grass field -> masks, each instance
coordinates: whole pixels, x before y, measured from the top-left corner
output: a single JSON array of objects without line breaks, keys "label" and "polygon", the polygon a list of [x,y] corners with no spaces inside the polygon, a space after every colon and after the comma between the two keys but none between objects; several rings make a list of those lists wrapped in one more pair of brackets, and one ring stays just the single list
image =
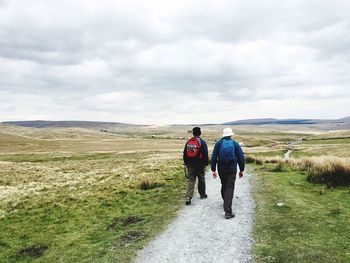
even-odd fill
[{"label": "grass field", "polygon": [[306,179],[307,175],[298,171],[286,167],[280,172],[273,172],[275,164],[267,164],[262,166],[254,166],[252,172],[259,175],[254,179],[255,198],[257,203],[256,218],[254,229],[255,245],[254,250],[257,262],[322,262],[326,263],[333,262],[350,262],[350,227],[349,223],[350,213],[350,191],[348,187],[342,187],[335,189],[328,189],[321,185],[308,183]]},{"label": "grass field", "polygon": [[[291,159],[287,162],[283,160],[284,151],[280,152],[273,151],[249,152],[253,159],[257,161],[249,165],[251,172],[256,175],[253,180],[254,195],[257,205],[254,229],[254,253],[257,262],[350,262],[350,186],[338,186],[334,188],[332,183],[326,183],[329,178],[343,182],[350,182],[349,141],[349,132],[342,133],[342,138],[334,138],[339,136],[339,132],[306,136],[307,140],[283,147],[292,150]],[[310,176],[324,176],[328,176],[326,181],[316,180],[323,183],[311,183]],[[338,179],[342,172],[342,180]]]},{"label": "grass field", "polygon": [[[191,126],[139,127],[126,126],[106,132],[76,128],[58,129],[31,129],[0,124],[0,233],[0,262],[131,262],[137,251],[157,234],[176,216],[176,212],[183,206],[183,197],[186,184],[181,161],[183,145],[190,134]],[[326,155],[334,158],[350,156],[349,131],[335,132],[304,130],[290,132],[288,127],[234,127],[235,139],[243,144],[245,153],[253,158],[260,158],[260,165],[249,163],[248,168],[255,175],[253,181],[255,199],[257,203],[256,220],[254,228],[254,251],[257,262],[349,262],[349,248],[350,192],[349,187],[328,188],[325,184],[308,183],[309,172],[282,161],[286,149],[292,150],[290,157],[298,159]],[[209,126],[202,126],[203,138],[207,139],[210,153],[215,141],[220,137],[223,126]],[[278,163],[264,163],[276,159]]]},{"label": "grass field", "polygon": [[185,183],[181,159],[182,140],[175,140],[147,139],[138,137],[130,138],[113,134],[106,134],[90,131],[72,129],[42,130],[5,126],[0,131],[0,233],[0,262],[130,262],[140,248],[174,218],[178,209],[182,206]]}]

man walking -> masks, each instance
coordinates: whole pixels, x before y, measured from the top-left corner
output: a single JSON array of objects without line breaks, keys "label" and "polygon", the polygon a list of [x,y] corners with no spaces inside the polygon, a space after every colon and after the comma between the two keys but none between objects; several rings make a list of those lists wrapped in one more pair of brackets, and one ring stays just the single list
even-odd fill
[{"label": "man walking", "polygon": [[196,178],[198,176],[198,190],[201,199],[207,198],[205,182],[205,168],[208,164],[209,160],[207,144],[201,137],[200,139],[201,131],[200,127],[194,127],[192,131],[193,133],[193,137],[189,139],[186,143],[184,148],[183,155],[184,164],[186,165],[188,180],[186,195],[186,200],[185,204],[190,206],[193,195]]},{"label": "man walking", "polygon": [[211,168],[213,177],[216,178],[217,176],[216,167],[218,163],[218,171],[221,182],[221,195],[224,202],[225,219],[233,218],[235,215],[232,211],[232,201],[234,193],[234,189],[236,177],[237,169],[237,162],[240,170],[239,174],[239,178],[243,176],[244,166],[244,155],[242,150],[240,146],[236,141],[232,140],[233,132],[231,128],[225,128],[223,131],[222,139],[215,144],[212,156],[211,163]]}]

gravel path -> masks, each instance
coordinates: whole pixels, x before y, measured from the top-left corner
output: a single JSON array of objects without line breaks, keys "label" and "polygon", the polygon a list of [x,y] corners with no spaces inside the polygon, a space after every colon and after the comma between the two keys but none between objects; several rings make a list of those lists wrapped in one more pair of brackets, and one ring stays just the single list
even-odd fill
[{"label": "gravel path", "polygon": [[245,174],[242,179],[237,178],[236,182],[235,195],[233,201],[233,209],[236,213],[236,217],[228,220],[224,218],[223,203],[220,193],[220,180],[212,178],[211,174],[207,173],[206,178],[208,198],[201,200],[197,194],[192,200],[192,204],[183,208],[179,213],[178,217],[169,225],[165,231],[143,249],[139,253],[135,262],[226,262],[252,262],[251,250],[252,240],[251,234],[255,204],[250,193],[249,174]]},{"label": "gravel path", "polygon": [[287,152],[285,152],[284,156],[284,160],[287,160],[285,161],[289,160],[290,156],[290,155],[292,152],[292,150],[287,150]]}]

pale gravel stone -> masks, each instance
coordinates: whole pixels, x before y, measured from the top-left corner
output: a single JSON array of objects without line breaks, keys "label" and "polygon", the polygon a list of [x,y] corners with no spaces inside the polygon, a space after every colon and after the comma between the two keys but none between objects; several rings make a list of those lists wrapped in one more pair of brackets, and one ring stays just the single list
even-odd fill
[{"label": "pale gravel stone", "polygon": [[192,200],[192,204],[183,208],[179,213],[176,219],[168,226],[166,230],[149,243],[144,249],[139,252],[136,261],[141,263],[146,262],[189,262],[193,263],[218,262],[240,262],[244,263],[253,261],[251,252],[253,216],[255,205],[250,192],[249,174],[245,174],[241,179],[237,177],[235,191],[235,196],[233,200],[233,209],[236,213],[236,217],[228,220],[224,218],[224,212],[222,206],[223,202],[220,193],[220,179],[213,179],[211,175],[207,173],[206,178],[208,198],[201,200],[196,195]]}]

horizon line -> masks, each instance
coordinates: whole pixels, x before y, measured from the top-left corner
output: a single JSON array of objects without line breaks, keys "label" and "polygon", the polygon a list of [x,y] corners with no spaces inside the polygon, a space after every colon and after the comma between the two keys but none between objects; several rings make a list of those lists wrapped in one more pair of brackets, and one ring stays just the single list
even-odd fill
[{"label": "horizon line", "polygon": [[294,117],[290,118],[272,118],[274,117],[255,118],[241,119],[226,121],[219,123],[181,123],[161,124],[151,123],[147,124],[129,123],[116,121],[82,120],[83,119],[78,120],[74,119],[48,120],[39,119],[35,120],[36,119],[24,120],[11,120],[1,121],[0,123],[5,124],[15,122],[79,122],[102,123],[107,123],[114,124],[142,126],[163,126],[186,125],[229,125],[229,123],[239,122],[244,121],[272,120],[277,121],[297,120],[301,121],[335,121],[350,118],[350,115],[344,117],[338,118],[298,118]]}]

